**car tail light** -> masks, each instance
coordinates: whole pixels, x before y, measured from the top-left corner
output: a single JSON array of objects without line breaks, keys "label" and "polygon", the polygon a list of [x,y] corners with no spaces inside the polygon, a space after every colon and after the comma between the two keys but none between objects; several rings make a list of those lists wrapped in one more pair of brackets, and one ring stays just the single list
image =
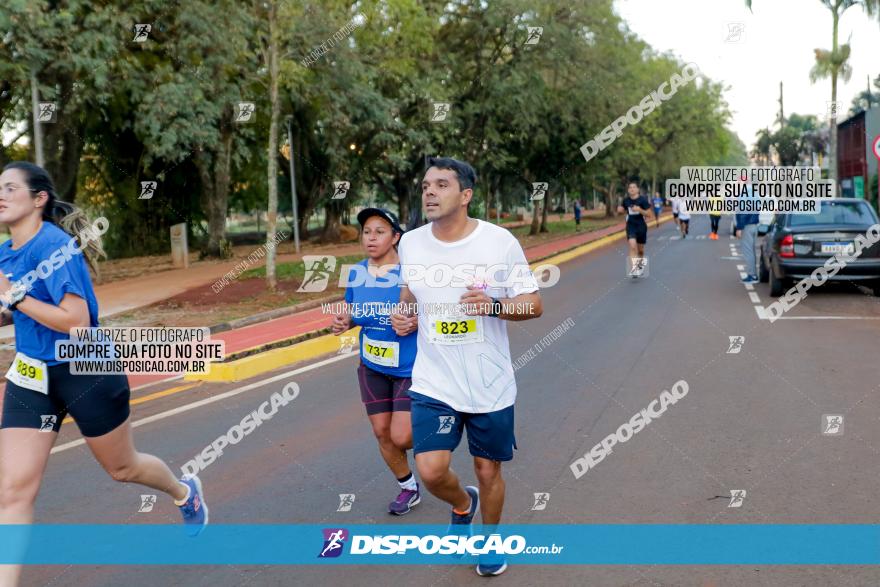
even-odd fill
[{"label": "car tail light", "polygon": [[791,258],[795,257],[793,237],[791,235],[787,235],[783,237],[780,243],[780,249],[779,256],[785,258]]}]

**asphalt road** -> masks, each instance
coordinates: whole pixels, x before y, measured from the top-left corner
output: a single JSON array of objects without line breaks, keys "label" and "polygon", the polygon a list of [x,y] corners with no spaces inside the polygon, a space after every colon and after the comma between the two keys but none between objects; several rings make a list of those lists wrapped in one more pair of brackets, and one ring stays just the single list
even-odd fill
[{"label": "asphalt road", "polygon": [[[517,455],[505,469],[507,492],[504,520],[509,523],[880,523],[880,505],[875,497],[880,439],[876,343],[880,325],[880,301],[851,284],[816,292],[774,324],[760,319],[754,305],[771,301],[764,283],[748,291],[739,281],[738,241],[728,239],[727,219],[720,240],[675,240],[671,223],[650,231],[648,278],[628,280],[623,242],[563,264],[559,285],[543,291],[545,314],[538,320],[508,325],[514,359],[569,317],[576,325],[518,371]],[[180,466],[290,380],[300,384],[300,396],[202,472],[212,523],[446,523],[449,508],[428,494],[407,518],[392,518],[384,512],[397,487],[381,461],[356,389],[356,358],[342,356],[306,371],[284,376],[284,370],[257,379],[279,378],[218,401],[168,415],[161,414],[244,386],[205,384],[133,407],[134,420],[158,416],[135,429],[138,447]],[[229,567],[185,567],[28,567],[24,585],[82,586],[385,585],[474,585],[483,583],[470,566]],[[494,582],[509,585],[880,585],[880,570],[871,567],[693,566],[514,566]],[[101,471],[84,446],[64,447],[79,436],[69,423],[58,441],[37,505],[39,523],[174,523],[180,516],[170,500],[161,500],[151,513],[137,513],[143,488],[115,484]],[[568,465],[682,378],[689,384],[689,394],[578,480]],[[822,414],[844,414],[844,434],[822,435]],[[467,482],[475,481],[464,444],[454,456],[454,466]],[[357,495],[351,512],[337,512],[340,492]],[[748,491],[740,508],[728,508],[732,488]],[[536,492],[551,493],[545,511],[531,510]],[[728,354],[729,336],[745,336],[740,353]],[[709,220],[695,217],[691,235],[705,234]]]}]

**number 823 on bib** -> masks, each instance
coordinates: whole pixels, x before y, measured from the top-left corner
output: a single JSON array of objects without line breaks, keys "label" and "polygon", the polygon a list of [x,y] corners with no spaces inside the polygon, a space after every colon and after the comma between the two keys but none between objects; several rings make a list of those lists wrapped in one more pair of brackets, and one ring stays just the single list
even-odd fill
[{"label": "number 823 on bib", "polygon": [[430,327],[428,333],[429,341],[435,344],[452,345],[483,342],[482,316],[468,316],[466,317],[443,317],[430,320]]}]

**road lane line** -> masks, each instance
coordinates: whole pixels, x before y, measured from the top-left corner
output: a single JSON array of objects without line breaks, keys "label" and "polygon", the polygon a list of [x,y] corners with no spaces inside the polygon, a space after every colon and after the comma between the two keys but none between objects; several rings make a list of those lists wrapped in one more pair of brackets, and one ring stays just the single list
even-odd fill
[{"label": "road lane line", "polygon": [[781,316],[776,319],[799,320],[880,320],[880,317],[876,316]]},{"label": "road lane line", "polygon": [[751,291],[750,293],[749,291],[749,296],[750,300],[754,303],[760,303],[760,299],[758,295],[758,294],[753,291]]},{"label": "road lane line", "polygon": [[131,391],[135,391],[160,384],[184,378],[182,374],[180,374],[156,381],[148,383],[142,384],[138,386],[131,388]]},{"label": "road lane line", "polygon": [[[132,429],[145,424],[164,419],[199,407],[213,403],[274,382],[342,360],[359,355],[359,351],[337,356],[256,382],[223,393],[172,409],[135,421],[131,423]],[[51,450],[51,454],[59,453],[85,444],[85,440],[81,438],[55,447]]]}]

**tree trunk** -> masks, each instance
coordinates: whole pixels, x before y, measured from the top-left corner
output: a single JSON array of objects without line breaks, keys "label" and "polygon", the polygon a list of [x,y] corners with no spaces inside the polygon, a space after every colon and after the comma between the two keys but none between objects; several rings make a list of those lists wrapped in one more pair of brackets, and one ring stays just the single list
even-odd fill
[{"label": "tree trunk", "polygon": [[225,238],[227,205],[231,158],[232,130],[225,125],[221,124],[221,139],[218,149],[214,152],[198,149],[194,153],[194,160],[200,176],[202,186],[201,195],[202,205],[206,213],[208,221],[208,237],[202,252],[202,257],[211,257],[226,258],[232,254],[228,243]]},{"label": "tree trunk", "polygon": [[339,243],[341,234],[340,231],[340,207],[334,200],[325,206],[325,213],[326,213],[324,226],[321,237],[321,242],[326,243]]},{"label": "tree trunk", "polygon": [[213,214],[212,209],[214,201],[214,184],[211,172],[211,162],[212,156],[201,148],[197,148],[194,152],[194,162],[199,174],[201,191],[200,196],[202,206],[208,218],[208,237],[201,254],[202,258],[210,255],[211,239],[211,221]]},{"label": "tree trunk", "polygon": [[276,257],[275,236],[277,220],[278,196],[277,184],[278,122],[280,106],[278,99],[278,79],[279,75],[278,60],[278,36],[276,28],[276,12],[277,8],[275,2],[271,1],[269,5],[268,15],[269,27],[269,61],[271,114],[267,158],[268,204],[266,238],[266,271],[267,287],[271,292],[275,292],[277,288],[276,271]]},{"label": "tree trunk", "polygon": [[[530,228],[529,235],[536,235],[540,230],[540,220],[539,209],[540,201],[534,201],[533,199],[532,203],[533,207],[532,214],[532,219]],[[546,199],[547,195],[545,194],[544,198]]]},{"label": "tree trunk", "polygon": [[[63,103],[56,97],[51,99],[57,101],[57,122],[53,124],[42,124],[45,159],[45,167],[52,177],[58,197],[63,200],[71,202],[75,200],[78,173],[83,144],[82,138],[84,134],[78,122],[78,116],[69,103]],[[56,96],[69,97],[75,89],[72,77],[67,75],[56,75],[53,79],[47,80],[51,86],[59,88]]]},{"label": "tree trunk", "polygon": [[615,218],[617,214],[616,210],[617,206],[614,189],[616,181],[611,180],[607,190],[605,193],[605,217]]},{"label": "tree trunk", "polygon": [[299,229],[301,241],[308,240],[308,226],[310,217],[313,211],[312,207],[299,208],[300,213],[299,222]]},{"label": "tree trunk", "polygon": [[540,229],[540,233],[549,232],[547,225],[548,210],[550,199],[549,193],[544,197],[544,201]]},{"label": "tree trunk", "polygon": [[[410,212],[410,191],[407,185],[406,178],[396,174],[393,181],[393,184],[397,200],[398,208],[398,218],[401,223],[408,223],[408,220]],[[411,227],[407,226],[407,230]]]},{"label": "tree trunk", "polygon": [[485,209],[484,212],[484,220],[488,222],[490,218],[489,214],[490,206],[491,208],[492,196],[491,198],[492,192],[491,177],[484,177],[484,181],[486,186]]}]

